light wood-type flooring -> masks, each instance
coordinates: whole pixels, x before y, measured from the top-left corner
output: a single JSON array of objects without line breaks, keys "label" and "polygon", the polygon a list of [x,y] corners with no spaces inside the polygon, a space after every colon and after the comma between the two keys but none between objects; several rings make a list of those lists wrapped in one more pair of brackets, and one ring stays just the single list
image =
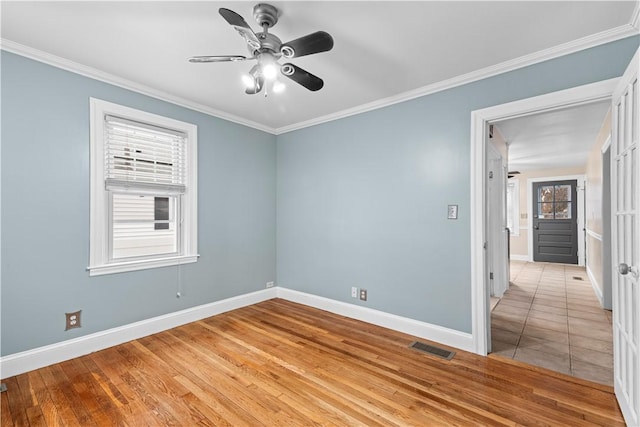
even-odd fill
[{"label": "light wood-type flooring", "polygon": [[500,357],[482,357],[459,350],[450,362],[408,348],[414,337],[283,300],[275,299],[196,322],[65,362],[3,380],[9,389],[1,395],[1,426],[235,426],[335,426],[566,425],[573,426],[592,425],[616,426],[624,424],[611,388]]}]

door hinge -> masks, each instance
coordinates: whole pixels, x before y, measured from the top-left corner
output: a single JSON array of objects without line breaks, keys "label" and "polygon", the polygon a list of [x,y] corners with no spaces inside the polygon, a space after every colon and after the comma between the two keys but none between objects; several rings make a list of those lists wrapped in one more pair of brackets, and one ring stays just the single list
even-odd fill
[{"label": "door hinge", "polygon": [[494,274],[495,273],[491,272],[489,274],[489,279],[492,280],[494,279]]},{"label": "door hinge", "polygon": [[483,244],[483,249],[484,249],[486,250],[488,246],[488,244],[489,243],[485,242]]},{"label": "door hinge", "polygon": [[489,175],[489,179],[493,179],[493,175],[494,175],[492,170],[491,172],[490,170]]}]

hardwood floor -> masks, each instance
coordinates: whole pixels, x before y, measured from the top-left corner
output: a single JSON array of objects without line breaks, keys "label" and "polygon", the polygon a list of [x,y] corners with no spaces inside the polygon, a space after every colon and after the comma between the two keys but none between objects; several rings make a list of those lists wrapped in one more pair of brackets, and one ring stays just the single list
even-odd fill
[{"label": "hardwood floor", "polygon": [[275,299],[223,314],[65,362],[3,380],[9,389],[1,395],[1,426],[196,426],[321,426],[543,425],[624,425],[611,388],[505,359],[478,356],[459,350],[450,362],[408,348],[414,337],[279,299]]}]

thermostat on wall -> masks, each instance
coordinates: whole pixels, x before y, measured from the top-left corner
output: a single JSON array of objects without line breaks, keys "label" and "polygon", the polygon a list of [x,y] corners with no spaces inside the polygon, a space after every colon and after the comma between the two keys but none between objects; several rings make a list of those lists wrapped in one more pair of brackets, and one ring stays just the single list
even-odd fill
[{"label": "thermostat on wall", "polygon": [[448,205],[448,219],[457,219],[458,215],[458,205]]}]

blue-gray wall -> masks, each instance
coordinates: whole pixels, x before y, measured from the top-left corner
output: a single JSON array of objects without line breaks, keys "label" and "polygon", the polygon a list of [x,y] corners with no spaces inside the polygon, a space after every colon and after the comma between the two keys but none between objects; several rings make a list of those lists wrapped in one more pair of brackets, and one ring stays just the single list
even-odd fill
[{"label": "blue-gray wall", "polygon": [[[2,244],[1,287],[1,354],[6,355],[187,308],[262,289],[267,281],[275,281],[276,136],[148,97],[2,51],[1,64],[1,150]],[[89,257],[89,96],[192,123],[198,125],[198,226],[200,259],[197,263],[181,266],[182,298],[176,299],[178,266],[90,278],[86,269]],[[82,309],[82,328],[64,332],[65,313]]]},{"label": "blue-gray wall", "polygon": [[[1,257],[1,355],[6,355],[264,288],[266,281],[276,280],[279,285],[342,301],[351,302],[466,332],[471,330],[469,167],[470,112],[476,109],[619,76],[639,44],[637,36],[410,101],[276,137],[4,52],[1,59],[1,150]],[[95,97],[199,125],[199,262],[181,267],[184,298],[176,299],[178,269],[173,267],[89,278],[87,271],[89,239],[89,97]],[[64,332],[64,313],[83,309],[83,328]],[[370,290],[366,304],[349,298],[351,285]],[[446,204],[459,204],[459,220],[446,220]]]},{"label": "blue-gray wall", "polygon": [[[465,332],[471,332],[470,235],[470,114],[474,110],[620,76],[638,47],[638,37],[633,37],[378,110],[278,136],[277,273],[278,285],[342,301],[351,302]],[[368,301],[363,303],[350,297],[351,286],[368,289]],[[447,220],[447,204],[459,205],[459,220]]]}]

